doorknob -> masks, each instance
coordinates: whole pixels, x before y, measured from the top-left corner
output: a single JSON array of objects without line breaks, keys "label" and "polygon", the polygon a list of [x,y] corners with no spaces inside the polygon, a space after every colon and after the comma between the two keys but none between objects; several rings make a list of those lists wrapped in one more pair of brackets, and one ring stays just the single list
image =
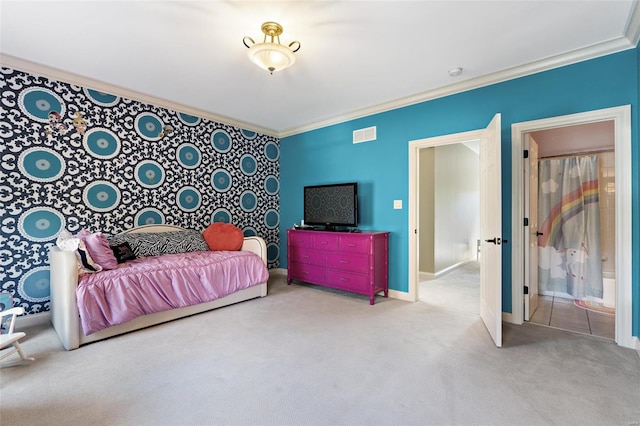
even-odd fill
[{"label": "doorknob", "polygon": [[488,239],[484,241],[491,243],[498,245],[502,244],[501,243],[501,239],[499,237],[495,237],[492,239]]},{"label": "doorknob", "polygon": [[543,236],[544,234],[540,232],[536,232],[536,236]]}]

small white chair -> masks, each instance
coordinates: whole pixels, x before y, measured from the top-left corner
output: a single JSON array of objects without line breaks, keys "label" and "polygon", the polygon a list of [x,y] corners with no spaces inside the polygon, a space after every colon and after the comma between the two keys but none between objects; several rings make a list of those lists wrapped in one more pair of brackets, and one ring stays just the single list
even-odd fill
[{"label": "small white chair", "polygon": [[[12,316],[9,322],[8,334],[0,334],[0,360],[2,360],[17,352],[20,356],[21,359],[11,362],[0,364],[1,367],[9,366],[28,361],[33,361],[34,357],[27,357],[20,345],[18,341],[26,335],[24,332],[14,332],[16,317],[24,313],[24,307],[15,307],[4,311],[0,311],[0,323],[4,322],[3,318],[10,315]],[[4,351],[11,346],[14,348]]]}]

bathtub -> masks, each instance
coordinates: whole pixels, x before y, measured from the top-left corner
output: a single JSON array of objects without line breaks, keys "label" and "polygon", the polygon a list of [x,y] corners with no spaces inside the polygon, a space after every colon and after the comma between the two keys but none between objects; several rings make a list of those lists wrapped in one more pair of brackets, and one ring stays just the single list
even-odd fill
[{"label": "bathtub", "polygon": [[615,308],[616,297],[615,282],[615,272],[603,272],[603,302],[604,306],[611,308]]},{"label": "bathtub", "polygon": [[[606,307],[615,309],[616,300],[615,277],[615,272],[603,272],[603,295],[602,299],[594,297],[588,296],[584,299],[591,301],[601,303]],[[550,291],[539,291],[539,295],[552,296],[572,300],[575,298],[567,293]]]}]

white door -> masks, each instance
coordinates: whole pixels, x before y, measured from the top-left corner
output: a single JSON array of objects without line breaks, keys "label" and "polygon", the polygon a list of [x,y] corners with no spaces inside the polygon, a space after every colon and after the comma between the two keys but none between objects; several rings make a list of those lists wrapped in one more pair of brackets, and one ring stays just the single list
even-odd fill
[{"label": "white door", "polygon": [[524,159],[525,173],[524,177],[525,189],[525,206],[524,210],[525,214],[528,219],[528,225],[525,229],[524,238],[524,243],[526,248],[524,254],[524,281],[525,285],[524,304],[524,320],[529,321],[535,312],[538,306],[538,234],[539,230],[538,217],[538,146],[534,139],[527,133],[524,139],[524,149],[528,151],[528,158]]},{"label": "white door", "polygon": [[481,288],[480,315],[497,347],[502,346],[502,285],[501,264],[502,248],[501,229],[501,217],[502,213],[501,204],[501,114],[496,114],[482,135],[480,142],[480,189],[481,193],[480,210],[480,220],[481,226],[480,233],[482,241],[481,252]]}]

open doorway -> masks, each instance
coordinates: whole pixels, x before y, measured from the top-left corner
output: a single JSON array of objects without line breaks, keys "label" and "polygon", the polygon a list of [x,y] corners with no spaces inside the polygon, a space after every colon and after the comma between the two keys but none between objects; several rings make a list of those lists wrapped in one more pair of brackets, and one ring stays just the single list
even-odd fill
[{"label": "open doorway", "polygon": [[528,160],[525,164],[524,189],[525,211],[529,224],[524,240],[528,250],[524,257],[525,283],[529,291],[525,296],[525,321],[537,324],[610,339],[615,339],[615,142],[614,121],[608,120],[598,122],[553,128],[526,133],[524,137]]},{"label": "open doorway", "polygon": [[502,347],[502,282],[501,278],[502,262],[502,203],[501,192],[494,189],[502,187],[501,164],[501,114],[494,115],[488,126],[484,129],[417,140],[409,141],[409,200],[408,204],[409,218],[409,246],[408,250],[409,300],[418,301],[418,290],[419,274],[418,261],[420,248],[418,242],[420,232],[418,220],[419,184],[418,174],[419,166],[419,151],[424,148],[449,145],[467,142],[478,141],[480,150],[479,172],[480,192],[480,249],[482,253],[480,257],[480,317],[496,347]]},{"label": "open doorway", "polygon": [[556,128],[609,121],[613,122],[614,134],[615,202],[615,340],[620,346],[635,348],[634,338],[632,334],[631,289],[631,210],[631,110],[629,105],[514,124],[512,126],[512,197],[513,201],[512,216],[512,311],[509,321],[516,324],[523,324],[527,289],[525,283],[524,259],[528,249],[524,246],[525,234],[529,231],[524,210],[524,162],[523,158],[525,135],[535,132]]},{"label": "open doorway", "polygon": [[480,315],[480,226],[479,141],[472,141],[419,149],[419,178],[418,225],[420,230],[419,237],[419,275],[418,296],[419,300],[447,309],[476,315]]}]

